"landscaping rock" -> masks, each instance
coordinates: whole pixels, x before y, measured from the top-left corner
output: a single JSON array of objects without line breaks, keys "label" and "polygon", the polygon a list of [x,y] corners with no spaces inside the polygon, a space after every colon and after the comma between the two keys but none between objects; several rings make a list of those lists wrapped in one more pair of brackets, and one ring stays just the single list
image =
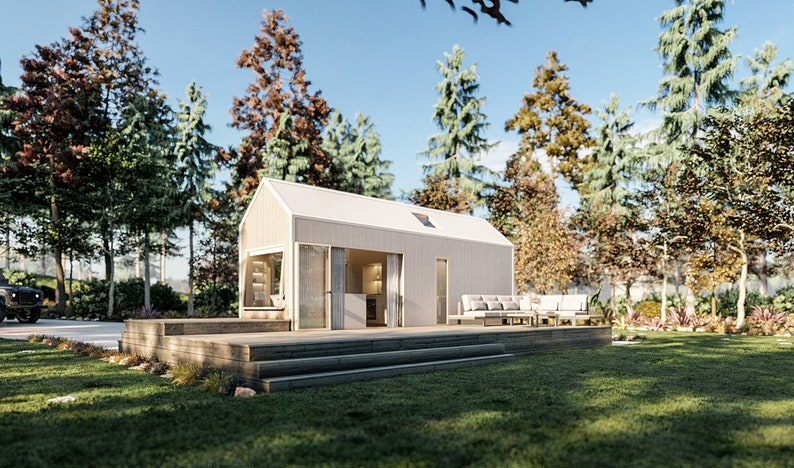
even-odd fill
[{"label": "landscaping rock", "polygon": [[48,402],[53,403],[63,403],[76,401],[76,397],[69,395],[65,395],[67,396],[62,396],[49,399]]},{"label": "landscaping rock", "polygon": [[234,397],[239,397],[243,398],[252,397],[256,395],[256,392],[252,389],[245,387],[235,387]]}]

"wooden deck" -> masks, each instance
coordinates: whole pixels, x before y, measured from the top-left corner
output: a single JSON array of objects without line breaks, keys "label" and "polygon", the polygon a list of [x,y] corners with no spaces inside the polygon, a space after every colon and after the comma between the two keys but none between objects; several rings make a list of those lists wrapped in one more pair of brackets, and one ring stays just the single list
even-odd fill
[{"label": "wooden deck", "polygon": [[128,320],[118,348],[123,352],[139,354],[170,362],[192,362],[223,369],[242,376],[256,388],[267,392],[282,391],[311,386],[326,385],[506,361],[530,353],[608,345],[611,341],[611,326],[561,327],[497,326],[447,326],[396,328],[372,328],[353,330],[290,331],[286,321],[231,319],[166,319],[162,320]]}]

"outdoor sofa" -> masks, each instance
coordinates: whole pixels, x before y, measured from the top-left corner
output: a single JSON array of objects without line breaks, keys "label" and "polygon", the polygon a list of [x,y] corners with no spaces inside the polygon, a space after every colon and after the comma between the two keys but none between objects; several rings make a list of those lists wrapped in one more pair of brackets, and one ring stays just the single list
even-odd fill
[{"label": "outdoor sofa", "polygon": [[459,325],[464,320],[482,320],[484,327],[490,319],[499,319],[500,324],[508,323],[512,325],[516,320],[539,326],[541,319],[556,324],[565,320],[575,327],[578,320],[590,324],[594,321],[604,321],[603,315],[590,314],[589,305],[590,298],[587,294],[555,295],[482,295],[464,294],[458,304],[458,314],[449,316],[449,320],[456,320]]}]

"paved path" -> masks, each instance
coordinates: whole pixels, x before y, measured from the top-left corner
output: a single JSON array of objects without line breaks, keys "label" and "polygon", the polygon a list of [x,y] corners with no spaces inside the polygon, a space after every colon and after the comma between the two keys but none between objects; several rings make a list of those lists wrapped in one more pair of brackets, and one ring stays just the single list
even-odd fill
[{"label": "paved path", "polygon": [[20,323],[15,320],[6,320],[0,323],[0,338],[25,340],[32,335],[42,335],[60,337],[93,344],[111,349],[118,349],[118,343],[125,325],[120,322],[102,322],[44,319],[40,319],[36,324],[26,324]]}]

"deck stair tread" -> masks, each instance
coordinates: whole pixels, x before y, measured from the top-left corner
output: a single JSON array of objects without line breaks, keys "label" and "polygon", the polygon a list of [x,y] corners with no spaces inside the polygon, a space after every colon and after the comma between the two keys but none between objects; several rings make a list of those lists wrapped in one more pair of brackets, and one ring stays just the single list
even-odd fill
[{"label": "deck stair tread", "polygon": [[341,370],[316,373],[265,378],[258,381],[266,392],[288,391],[300,388],[340,384],[350,382],[438,371],[478,365],[492,364],[501,362],[505,362],[515,359],[515,354],[497,354],[496,355],[482,356],[414,363]]},{"label": "deck stair tread", "polygon": [[388,366],[479,357],[505,354],[505,345],[498,343],[449,347],[437,347],[392,351],[318,356],[314,357],[256,361],[259,378],[274,377],[332,371]]}]

